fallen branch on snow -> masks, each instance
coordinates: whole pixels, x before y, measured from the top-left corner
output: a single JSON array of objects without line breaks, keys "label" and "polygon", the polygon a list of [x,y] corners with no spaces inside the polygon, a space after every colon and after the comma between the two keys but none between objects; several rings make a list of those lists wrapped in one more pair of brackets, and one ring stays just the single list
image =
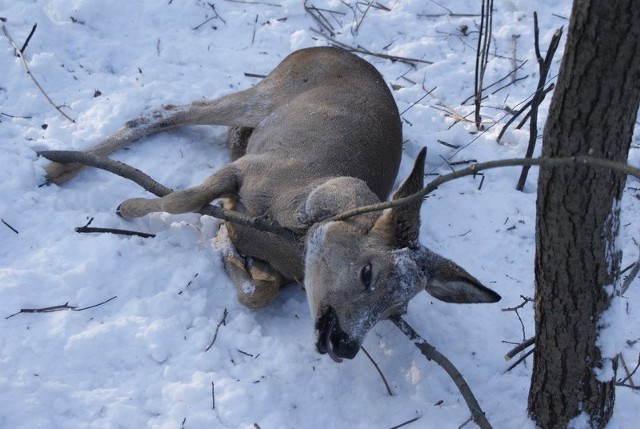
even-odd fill
[{"label": "fallen branch on snow", "polygon": [[114,296],[104,301],[87,307],[79,308],[75,306],[71,306],[67,303],[60,305],[38,308],[24,308],[17,312],[6,317],[5,316],[5,320],[13,317],[19,314],[45,313],[68,310],[77,312],[82,311],[100,306],[109,302],[117,298],[117,296]]},{"label": "fallen branch on snow", "polygon": [[404,334],[408,337],[428,360],[433,360],[446,371],[460,391],[472,415],[473,419],[481,429],[488,429],[492,428],[469,386],[455,366],[442,354],[438,351],[415,331],[405,320],[398,316],[390,319],[400,330]]},{"label": "fallen branch on snow", "polygon": [[[20,58],[22,63],[25,68],[27,73],[32,80],[47,100],[60,114],[73,123],[75,123],[75,120],[61,110],[59,106],[55,104],[42,87],[36,79],[30,69],[27,62],[23,55],[22,51],[16,44],[10,35],[5,25],[2,25],[3,32],[15,50],[16,54]],[[27,41],[22,49],[26,48]]]},{"label": "fallen branch on snow", "polygon": [[139,236],[143,238],[154,238],[155,234],[136,231],[127,230],[111,228],[97,227],[90,227],[90,225],[94,220],[92,217],[85,226],[75,228],[75,232],[80,233],[108,233],[120,235],[131,236]]},{"label": "fallen branch on snow", "polygon": [[[173,190],[157,182],[149,176],[141,171],[124,163],[110,159],[106,157],[80,151],[41,151],[37,154],[54,162],[77,164],[93,167],[107,171],[132,181],[156,196],[162,197],[174,191]],[[260,231],[273,233],[291,241],[300,241],[299,235],[292,231],[264,218],[253,218],[234,211],[211,205],[207,205],[201,209],[199,213],[242,225],[254,228]]]}]

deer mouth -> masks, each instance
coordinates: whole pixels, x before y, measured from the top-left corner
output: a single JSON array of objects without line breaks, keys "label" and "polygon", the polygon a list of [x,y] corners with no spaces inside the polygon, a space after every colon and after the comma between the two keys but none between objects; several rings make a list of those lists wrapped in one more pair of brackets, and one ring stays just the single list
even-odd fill
[{"label": "deer mouth", "polygon": [[351,339],[341,328],[335,309],[329,306],[316,321],[316,330],[318,334],[316,346],[318,352],[322,354],[328,354],[331,359],[337,363],[341,363],[344,358],[353,359],[360,349],[360,344]]}]

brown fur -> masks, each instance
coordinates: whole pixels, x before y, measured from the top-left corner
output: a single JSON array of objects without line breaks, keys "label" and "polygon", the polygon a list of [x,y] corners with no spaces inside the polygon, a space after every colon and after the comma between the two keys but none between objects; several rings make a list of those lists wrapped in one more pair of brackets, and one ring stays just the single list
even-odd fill
[{"label": "brown fur", "polygon": [[[500,299],[458,266],[421,246],[418,241],[420,204],[361,216],[341,222],[326,222],[328,218],[351,208],[384,200],[392,189],[401,158],[401,124],[396,104],[381,75],[369,63],[343,50],[325,47],[305,49],[289,55],[263,80],[253,88],[212,100],[197,101],[185,106],[166,106],[130,122],[88,151],[104,155],[146,135],[185,125],[204,124],[228,126],[232,161],[197,186],[154,199],[130,199],[120,205],[119,214],[128,219],[159,211],[178,213],[196,211],[216,198],[226,198],[225,206],[252,216],[262,216],[304,235],[312,228],[306,243],[291,243],[272,234],[230,224],[221,229],[218,239],[231,245],[222,257],[235,286],[240,302],[251,308],[263,307],[273,299],[284,282],[304,278],[311,311],[316,320],[318,350],[337,360],[355,355],[368,329],[379,320],[401,311],[418,291],[425,288],[441,299],[462,302],[485,302]],[[424,156],[422,152],[411,175],[395,196],[407,196],[422,186]],[[59,183],[71,177],[79,167],[52,164],[47,167],[48,180]],[[446,292],[450,284],[454,293]]]}]

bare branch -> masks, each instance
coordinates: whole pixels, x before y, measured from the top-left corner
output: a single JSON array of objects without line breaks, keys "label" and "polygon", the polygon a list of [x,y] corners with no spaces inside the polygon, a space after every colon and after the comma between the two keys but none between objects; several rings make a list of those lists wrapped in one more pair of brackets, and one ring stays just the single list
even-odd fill
[{"label": "bare branch", "polygon": [[475,115],[475,123],[478,130],[482,130],[482,119],[480,113],[483,89],[484,76],[488,62],[492,30],[493,8],[493,0],[482,0],[481,7],[481,19],[479,29],[478,42],[476,54],[475,73],[475,89],[474,93]]},{"label": "bare branch", "polygon": [[[422,199],[443,184],[461,177],[475,175],[481,171],[491,169],[512,166],[533,165],[548,167],[574,167],[578,165],[584,165],[606,169],[611,169],[640,178],[640,169],[618,162],[585,156],[558,158],[521,158],[492,161],[474,164],[464,169],[440,176],[431,182],[420,191],[407,197],[353,209],[337,215],[329,220],[334,221],[344,220],[354,216],[409,204]],[[108,171],[127,179],[134,181],[148,191],[160,197],[172,192],[170,188],[163,186],[141,171],[125,164],[105,157],[78,151],[40,151],[39,155],[56,162],[67,163],[79,163]],[[199,213],[278,235],[287,240],[299,242],[302,238],[299,234],[263,218],[251,218],[243,214],[211,205],[206,205]]]},{"label": "bare branch", "polygon": [[117,298],[117,296],[114,296],[110,298],[97,304],[92,305],[87,307],[79,308],[73,308],[72,311],[82,311],[100,306],[109,302]]},{"label": "bare branch", "polygon": [[[563,30],[562,27],[558,28],[553,35],[546,55],[544,59],[540,56],[538,36],[539,30],[538,26],[537,13],[534,12],[535,38],[535,48],[540,70],[538,84],[536,92],[533,97],[529,114],[530,118],[529,121],[530,129],[529,142],[525,157],[532,158],[538,134],[538,109],[545,97],[547,92],[543,89],[550,69],[552,60],[559,45]],[[519,192],[523,190],[529,170],[529,166],[524,165],[516,188]]]},{"label": "bare branch", "polygon": [[80,151],[38,151],[38,155],[48,159],[51,161],[68,164],[80,164],[96,168],[110,172],[124,178],[131,180],[146,190],[155,195],[161,197],[173,192],[173,190],[160,184],[141,171],[124,163],[110,159],[106,157]]},{"label": "bare branch", "polygon": [[635,386],[627,384],[621,383],[616,382],[615,385],[621,387],[625,387],[629,388],[633,390],[640,390],[640,386]]},{"label": "bare branch", "polygon": [[67,301],[65,304],[46,307],[36,308],[22,308],[17,312],[4,318],[8,319],[20,314],[46,313],[66,310],[75,311],[82,311],[100,306],[109,302],[117,298],[117,295],[110,298],[97,304],[92,305],[87,307],[79,308],[75,306],[70,306]]},{"label": "bare branch", "polygon": [[[55,162],[66,163],[77,163],[111,172],[136,183],[148,191],[159,197],[167,195],[174,190],[159,183],[141,171],[124,163],[101,156],[79,151],[41,151],[37,154]],[[299,241],[301,237],[295,232],[263,218],[253,218],[234,211],[211,205],[207,205],[201,209],[199,213],[242,225],[254,228],[260,231],[272,233],[291,241]]]},{"label": "bare branch", "polygon": [[[533,301],[532,299],[521,295],[522,300],[524,301],[522,303],[515,307],[502,309],[503,312],[510,311],[515,312],[516,315],[520,323],[522,332],[523,339],[526,343],[526,330],[525,325],[520,315],[518,310],[522,308],[528,303]],[[505,357],[506,361],[510,358]]]},{"label": "bare branch", "polygon": [[433,64],[433,62],[421,59],[411,58],[407,57],[403,57],[380,53],[373,52],[362,48],[357,48],[341,42],[334,38],[328,36],[312,28],[311,31],[319,36],[324,38],[333,45],[342,48],[351,52],[360,54],[364,55],[368,55],[376,57],[393,61],[397,61],[405,63],[414,67],[416,63],[429,64]]},{"label": "bare branch", "polygon": [[482,429],[488,429],[492,428],[469,386],[455,366],[442,354],[438,351],[415,331],[405,320],[398,316],[391,318],[391,320],[415,345],[428,360],[433,360],[446,371],[460,391],[477,425]]},{"label": "bare branch", "polygon": [[582,165],[605,169],[611,169],[640,178],[640,169],[631,166],[626,164],[608,160],[586,156],[576,156],[574,157],[550,158],[522,158],[499,160],[485,162],[472,165],[470,167],[440,176],[432,181],[420,191],[407,197],[371,205],[349,210],[330,219],[332,221],[344,220],[357,215],[384,210],[388,208],[401,206],[413,203],[418,200],[422,200],[425,196],[432,192],[444,183],[466,176],[474,175],[481,171],[498,168],[523,165],[549,167],[574,167],[578,165]]},{"label": "bare branch", "polygon": [[633,376],[640,366],[640,354],[638,357],[638,362],[635,368],[631,371],[629,371],[625,361],[624,356],[621,352],[618,356],[620,362],[626,374],[625,378],[621,380],[618,380],[618,383],[624,383],[628,381],[631,386],[635,386],[635,384],[633,380]]},{"label": "bare branch", "polygon": [[511,360],[513,357],[530,346],[534,344],[535,344],[535,337],[531,337],[515,347],[505,355],[505,361]]},{"label": "bare branch", "polygon": [[322,9],[318,9],[316,6],[307,4],[307,0],[305,0],[303,6],[306,12],[317,22],[320,27],[324,29],[329,33],[331,37],[335,36],[334,28],[329,21],[324,15]]},{"label": "bare branch", "polygon": [[376,362],[374,360],[368,352],[364,347],[361,347],[362,351],[364,352],[366,356],[374,366],[376,370],[380,376],[384,384],[389,395],[389,396],[393,396],[393,393],[383,373]]},{"label": "bare branch", "polygon": [[76,227],[74,232],[83,233],[109,233],[118,235],[133,236],[138,236],[144,238],[154,238],[156,235],[152,233],[148,233],[136,231],[126,230],[113,228],[95,227],[84,226],[82,227]]},{"label": "bare branch", "polygon": [[34,24],[21,49],[20,48],[20,53],[24,54],[25,51],[27,47],[37,28],[37,24],[38,23]]},{"label": "bare branch", "polygon": [[530,350],[522,356],[517,360],[510,366],[505,370],[505,373],[508,372],[514,368],[522,362],[529,356],[534,352],[534,348],[533,348]]},{"label": "bare branch", "polygon": [[[29,76],[47,100],[60,114],[73,123],[75,123],[75,120],[63,112],[53,101],[44,90],[34,76],[29,67],[26,61],[20,48],[16,44],[10,35],[5,25],[2,25],[3,32],[15,50],[27,72]],[[26,49],[26,42],[25,47]]]},{"label": "bare branch", "polygon": [[205,352],[210,350],[214,344],[217,338],[219,329],[221,325],[225,325],[226,327],[226,318],[228,315],[228,310],[225,308],[223,312],[223,315],[216,327],[213,338],[211,342],[205,350]]},{"label": "bare branch", "polygon": [[19,231],[12,226],[3,219],[0,218],[0,222],[5,225],[5,226],[11,230],[16,234],[19,234]]},{"label": "bare branch", "polygon": [[392,427],[389,429],[399,429],[412,423],[420,419],[420,416],[419,416],[408,420],[402,423]]},{"label": "bare branch", "polygon": [[[532,106],[534,99],[532,98],[516,112],[514,114],[505,124],[496,139],[497,142],[500,143],[501,139],[508,128],[522,113]],[[544,91],[544,96],[555,88],[555,84],[551,83]],[[528,114],[523,121],[524,122],[528,118],[530,114]],[[518,129],[521,127],[522,123],[517,127]]]},{"label": "bare branch", "polygon": [[213,380],[211,383],[211,387],[212,405],[212,409],[216,410],[215,409],[215,384]]},{"label": "bare branch", "polygon": [[624,280],[619,292],[619,295],[624,295],[633,281],[637,276],[640,271],[640,251],[639,253],[638,260],[634,263],[633,267],[630,272]]}]

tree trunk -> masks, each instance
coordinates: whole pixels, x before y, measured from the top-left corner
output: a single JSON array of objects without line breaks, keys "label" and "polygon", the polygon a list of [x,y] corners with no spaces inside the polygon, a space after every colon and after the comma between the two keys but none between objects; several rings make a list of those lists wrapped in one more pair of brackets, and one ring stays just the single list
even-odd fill
[{"label": "tree trunk", "polygon": [[[625,181],[624,174],[581,166],[577,168],[542,168],[539,177],[537,203],[535,274],[536,280],[536,343],[528,412],[541,428],[564,428],[580,413],[591,428],[602,428],[611,417],[614,403],[615,360],[601,355],[597,342],[600,315],[610,306],[619,273],[621,254],[614,242],[618,231],[619,202]],[[640,3],[636,0],[574,0],[568,35],[557,84],[543,136],[543,157],[585,155],[626,162],[640,99]]]}]

